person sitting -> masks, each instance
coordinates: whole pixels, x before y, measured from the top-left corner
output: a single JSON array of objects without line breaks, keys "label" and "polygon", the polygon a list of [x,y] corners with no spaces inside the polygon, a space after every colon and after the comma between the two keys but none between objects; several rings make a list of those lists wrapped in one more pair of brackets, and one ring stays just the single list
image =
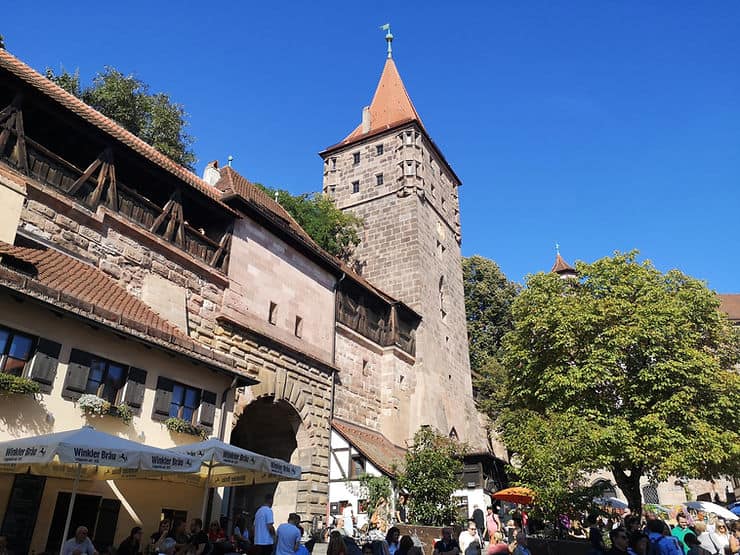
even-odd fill
[{"label": "person sitting", "polygon": [[396,550],[396,555],[409,555],[409,554],[414,546],[413,540],[409,535],[405,535],[400,538],[399,543],[399,547],[397,551]]},{"label": "person sitting", "polygon": [[151,534],[150,538],[150,542],[151,552],[156,553],[161,550],[161,546],[163,541],[169,536],[171,521],[166,518],[160,521],[158,531]]},{"label": "person sitting", "polygon": [[470,519],[467,524],[467,529],[462,531],[459,536],[458,542],[461,553],[465,555],[478,555],[482,552],[483,542],[478,534],[478,530],[474,520]]},{"label": "person sitting", "polygon": [[78,526],[74,536],[65,542],[62,549],[62,555],[99,555],[88,535],[88,528],[84,526]]},{"label": "person sitting", "polygon": [[177,547],[177,543],[175,539],[170,537],[166,537],[161,543],[157,552],[157,555],[175,555]]},{"label": "person sitting", "polygon": [[515,538],[515,548],[513,552],[514,555],[532,555],[528,547],[527,535],[523,532],[518,532]]},{"label": "person sitting", "polygon": [[485,555],[501,555],[510,553],[509,546],[503,540],[503,535],[498,531],[493,534],[488,550]]},{"label": "person sitting", "polygon": [[388,550],[390,555],[395,555],[396,551],[398,550],[399,546],[400,530],[394,526],[389,528],[386,534],[386,541],[388,546]]},{"label": "person sitting", "polygon": [[435,542],[434,547],[433,555],[439,555],[443,554],[452,555],[459,555],[460,551],[458,542],[452,536],[452,532],[450,528],[443,528],[441,531],[441,539]]},{"label": "person sitting", "polygon": [[138,526],[131,529],[130,535],[120,544],[117,551],[117,555],[138,555],[141,551],[142,528]]},{"label": "person sitting", "polygon": [[194,555],[203,555],[210,552],[210,542],[207,534],[203,529],[202,519],[198,518],[194,518],[191,522],[190,529],[191,535],[190,535],[187,548],[185,548],[185,552]]},{"label": "person sitting", "polygon": [[209,542],[214,543],[219,542],[225,540],[225,534],[218,521],[213,521],[210,526],[208,533]]}]

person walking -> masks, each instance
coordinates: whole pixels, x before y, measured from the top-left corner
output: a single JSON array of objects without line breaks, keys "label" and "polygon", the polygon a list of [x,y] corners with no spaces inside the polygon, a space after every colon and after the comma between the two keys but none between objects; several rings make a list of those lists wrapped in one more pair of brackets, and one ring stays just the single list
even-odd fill
[{"label": "person walking", "polygon": [[263,503],[255,513],[254,522],[254,544],[257,551],[257,555],[272,555],[275,533],[273,510],[272,512],[273,497],[272,493],[265,495]]},{"label": "person walking", "polygon": [[486,518],[482,510],[479,505],[475,504],[474,509],[471,516],[472,520],[475,522],[478,534],[481,539],[485,537],[484,534],[486,527]]},{"label": "person walking", "polygon": [[300,546],[301,537],[301,533],[298,527],[300,523],[300,516],[295,513],[290,513],[287,522],[280,525],[276,531],[275,555],[295,555]]},{"label": "person walking", "polygon": [[492,505],[487,507],[486,524],[486,528],[488,536],[490,542],[495,544],[494,538],[495,534],[502,530],[501,522],[499,516]]}]

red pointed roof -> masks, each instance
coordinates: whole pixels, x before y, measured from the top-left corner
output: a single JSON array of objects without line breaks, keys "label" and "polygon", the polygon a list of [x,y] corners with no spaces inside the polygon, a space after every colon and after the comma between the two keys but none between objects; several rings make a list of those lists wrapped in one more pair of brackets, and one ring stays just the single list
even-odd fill
[{"label": "red pointed roof", "polygon": [[415,121],[423,128],[423,124],[408,94],[392,58],[388,58],[386,62],[370,107],[370,128],[364,132],[362,123],[340,143],[348,144],[364,137],[406,122]]},{"label": "red pointed roof", "polygon": [[550,272],[561,274],[575,274],[575,269],[566,262],[559,253],[557,253],[555,262]]}]

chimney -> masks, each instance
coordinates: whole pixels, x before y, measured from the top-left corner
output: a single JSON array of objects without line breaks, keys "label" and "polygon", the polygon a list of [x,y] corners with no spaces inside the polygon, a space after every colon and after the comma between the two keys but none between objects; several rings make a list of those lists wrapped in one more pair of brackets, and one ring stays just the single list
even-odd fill
[{"label": "chimney", "polygon": [[363,107],[362,116],[362,133],[367,133],[370,131],[371,125],[370,106]]},{"label": "chimney", "polygon": [[204,170],[203,175],[203,180],[209,184],[209,185],[214,186],[219,181],[220,177],[220,172],[218,168],[218,161],[214,160],[208,164]]}]

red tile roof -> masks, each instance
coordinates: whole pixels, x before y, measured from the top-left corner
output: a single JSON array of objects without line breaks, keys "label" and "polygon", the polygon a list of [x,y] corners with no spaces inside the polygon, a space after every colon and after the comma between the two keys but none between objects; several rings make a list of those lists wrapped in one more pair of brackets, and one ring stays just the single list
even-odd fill
[{"label": "red tile roof", "polygon": [[148,305],[128,292],[100,270],[63,253],[46,247],[32,248],[14,246],[0,241],[0,284],[20,292],[54,304],[57,308],[64,309],[92,318],[147,338],[160,345],[165,344],[169,349],[187,353],[194,358],[222,367],[230,368],[234,366],[234,360],[227,355],[213,351],[194,341],[151,309]]},{"label": "red tile roof", "polygon": [[332,427],[380,470],[386,474],[392,476],[396,474],[398,468],[402,466],[405,458],[406,449],[396,445],[379,432],[334,417],[332,421]]},{"label": "red tile roof", "polygon": [[720,310],[728,315],[729,319],[735,321],[740,321],[740,294],[719,294],[720,300]]},{"label": "red tile roof", "polygon": [[386,62],[373,98],[369,108],[370,124],[368,131],[363,131],[362,123],[341,142],[345,145],[362,138],[369,133],[392,128],[402,123],[415,121],[423,128],[423,124],[420,117],[415,108],[399,74],[393,59],[388,58]]},{"label": "red tile roof", "polygon": [[221,205],[230,214],[232,210],[220,201],[220,193],[187,169],[181,166],[159,151],[73,95],[69,93],[15,57],[5,50],[0,49],[0,68],[7,70],[49,98],[135,151],[140,155],[153,162],[189,185],[194,189]]},{"label": "red tile roof", "polygon": [[555,262],[550,272],[559,273],[557,274],[566,273],[575,273],[575,269],[571,266],[561,257],[560,253],[557,253]]}]

